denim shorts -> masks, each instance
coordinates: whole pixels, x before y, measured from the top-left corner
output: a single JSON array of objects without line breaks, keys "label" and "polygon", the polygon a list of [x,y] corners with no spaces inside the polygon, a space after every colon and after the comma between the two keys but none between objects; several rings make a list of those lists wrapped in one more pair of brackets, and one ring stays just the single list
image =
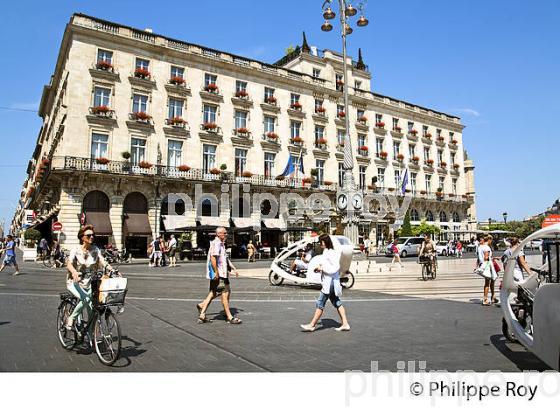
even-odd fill
[{"label": "denim shorts", "polygon": [[321,292],[320,295],[316,301],[316,307],[321,310],[324,310],[327,300],[330,300],[333,306],[337,309],[342,306],[342,302],[339,297],[335,295],[334,288],[334,283],[331,283],[330,292],[328,295]]},{"label": "denim shorts", "polygon": [[8,255],[6,254],[3,261],[4,265],[15,265],[16,263],[16,259],[15,255]]}]

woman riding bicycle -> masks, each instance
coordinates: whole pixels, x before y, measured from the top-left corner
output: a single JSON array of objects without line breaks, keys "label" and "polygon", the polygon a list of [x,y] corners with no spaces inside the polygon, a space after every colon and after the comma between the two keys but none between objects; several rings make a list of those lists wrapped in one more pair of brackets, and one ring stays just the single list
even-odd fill
[{"label": "woman riding bicycle", "polygon": [[435,246],[429,234],[424,234],[424,241],[421,246],[419,253],[419,258],[424,258],[428,259],[431,263],[432,272],[436,272],[436,263],[435,250]]},{"label": "woman riding bicycle", "polygon": [[78,298],[79,302],[66,323],[66,328],[71,330],[75,320],[85,308],[90,316],[92,309],[91,296],[92,292],[91,287],[91,280],[94,273],[104,268],[109,270],[113,270],[111,266],[107,263],[100,250],[93,244],[95,233],[92,225],[86,225],[81,227],[78,233],[78,238],[80,242],[80,246],[73,249],[70,254],[67,264],[68,273],[67,280],[67,288],[72,294]]}]

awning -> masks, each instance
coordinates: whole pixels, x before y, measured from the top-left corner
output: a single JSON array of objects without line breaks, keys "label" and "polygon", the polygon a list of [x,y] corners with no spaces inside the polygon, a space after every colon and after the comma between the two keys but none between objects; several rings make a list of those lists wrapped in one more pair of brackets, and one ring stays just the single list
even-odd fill
[{"label": "awning", "polygon": [[279,218],[265,218],[261,221],[263,221],[264,225],[267,229],[285,229],[286,225],[284,220]]},{"label": "awning", "polygon": [[[199,221],[197,225],[199,229],[205,229],[209,230],[214,229],[220,226],[224,226],[224,225],[221,221],[221,217],[210,217],[200,216],[202,217],[198,217]],[[227,223],[225,226],[226,226],[227,229]]]},{"label": "awning", "polygon": [[196,221],[189,217],[185,215],[162,215],[164,226],[166,231],[174,231],[183,230],[196,227]]},{"label": "awning", "polygon": [[86,218],[86,223],[94,226],[94,232],[98,235],[112,235],[112,226],[110,220],[110,216],[109,212],[85,212]]},{"label": "awning", "polygon": [[43,215],[38,216],[33,223],[30,224],[30,227],[35,227],[41,224],[55,215],[60,211],[60,206],[55,206],[57,207],[52,208],[49,212]]},{"label": "awning", "polygon": [[124,229],[127,235],[152,235],[152,233],[148,217],[148,214],[143,213],[141,214],[129,213],[125,214],[124,223]]},{"label": "awning", "polygon": [[253,228],[253,222],[252,218],[234,218],[232,217],[231,219],[233,223],[236,228],[245,229],[249,229]]}]

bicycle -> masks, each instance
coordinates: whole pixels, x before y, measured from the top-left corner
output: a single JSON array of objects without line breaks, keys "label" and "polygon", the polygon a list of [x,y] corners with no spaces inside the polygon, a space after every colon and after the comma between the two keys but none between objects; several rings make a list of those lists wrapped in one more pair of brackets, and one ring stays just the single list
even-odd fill
[{"label": "bicycle", "polygon": [[56,257],[53,253],[49,253],[43,260],[43,265],[48,268],[57,268],[66,266],[69,256],[69,252],[66,250],[61,250],[60,255]]},{"label": "bicycle", "polygon": [[78,299],[68,291],[60,294],[61,301],[58,308],[57,321],[58,338],[64,350],[72,350],[76,345],[84,343],[87,339],[88,345],[95,348],[96,353],[101,363],[105,365],[110,366],[118,360],[121,350],[121,335],[120,326],[115,314],[110,307],[118,307],[117,313],[123,307],[127,289],[113,290],[100,290],[101,279],[109,277],[121,277],[117,270],[107,274],[106,271],[94,273],[91,281],[92,291],[92,313],[86,322],[82,314],[78,316],[71,330],[66,329],[67,320],[78,303]]},{"label": "bicycle", "polygon": [[[429,279],[435,280],[437,275],[437,257],[434,255],[430,256],[419,256],[418,263],[422,265],[422,278],[425,282]],[[433,262],[431,261],[433,257]]]}]

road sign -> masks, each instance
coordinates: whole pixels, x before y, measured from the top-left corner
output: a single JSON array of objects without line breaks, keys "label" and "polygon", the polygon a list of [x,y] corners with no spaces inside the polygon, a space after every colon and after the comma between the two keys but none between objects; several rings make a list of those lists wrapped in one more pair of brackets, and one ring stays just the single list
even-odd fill
[{"label": "road sign", "polygon": [[546,217],[545,218],[542,224],[542,228],[543,228],[554,225],[560,223],[560,215],[550,215]]},{"label": "road sign", "polygon": [[52,225],[52,229],[55,233],[56,232],[62,231],[63,225],[59,222],[54,222]]}]

